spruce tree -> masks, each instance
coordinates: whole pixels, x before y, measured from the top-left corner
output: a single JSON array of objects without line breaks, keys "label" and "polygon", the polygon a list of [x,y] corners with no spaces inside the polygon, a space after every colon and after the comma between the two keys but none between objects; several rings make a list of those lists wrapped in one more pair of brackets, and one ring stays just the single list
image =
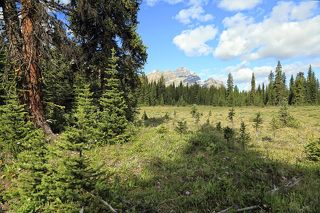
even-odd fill
[{"label": "spruce tree", "polygon": [[273,134],[273,138],[277,137],[276,136],[276,131],[279,127],[279,122],[275,117],[274,115],[270,123],[270,124]]},{"label": "spruce tree", "polygon": [[96,143],[97,135],[97,107],[94,105],[93,100],[93,94],[90,90],[90,86],[86,83],[83,88],[77,88],[76,91],[77,95],[76,100],[76,107],[74,115],[75,122],[74,127],[82,131],[84,135],[88,138],[88,143],[92,144]]},{"label": "spruce tree", "polygon": [[245,150],[246,145],[250,140],[250,135],[251,134],[247,133],[246,128],[246,126],[244,122],[242,120],[240,128],[240,134],[238,140],[241,145],[243,150]]},{"label": "spruce tree", "polygon": [[32,122],[30,120],[28,113],[25,109],[25,106],[19,104],[17,95],[16,95],[14,90],[12,91],[8,91],[5,100],[5,104],[0,106],[0,154],[7,154],[10,156],[16,157],[18,153],[23,150],[28,137],[34,129]]},{"label": "spruce tree", "polygon": [[120,81],[117,77],[117,68],[118,58],[116,57],[116,53],[114,49],[112,49],[112,53],[106,72],[106,89],[99,101],[101,108],[99,119],[99,129],[102,135],[102,142],[111,144],[113,143],[126,141],[128,135],[125,134],[127,128],[128,122],[126,118],[126,104],[124,100],[123,93],[120,89]]},{"label": "spruce tree", "polygon": [[106,187],[102,180],[104,173],[93,167],[86,153],[86,151],[90,148],[88,139],[83,130],[72,127],[62,134],[59,139],[54,143],[50,149],[49,161],[48,174],[43,179],[41,186],[48,192],[46,195],[47,202],[44,208],[47,212],[78,212],[83,208],[85,212],[103,211],[103,207],[99,203],[99,197],[103,195],[101,190],[106,190]]},{"label": "spruce tree", "polygon": [[298,73],[295,81],[293,93],[294,94],[293,103],[297,105],[303,105],[305,103],[306,95],[306,90],[305,86],[306,82],[304,77],[304,73],[300,72],[301,73]]},{"label": "spruce tree", "polygon": [[232,108],[230,110],[229,108],[228,117],[229,120],[232,124],[233,126],[234,122],[235,110],[236,109]]},{"label": "spruce tree", "polygon": [[255,128],[257,135],[258,133],[258,132],[261,126],[263,121],[261,115],[261,114],[259,111],[256,115],[256,116],[253,120],[254,123],[253,126]]},{"label": "spruce tree", "polygon": [[253,72],[252,75],[251,84],[250,99],[250,105],[254,105],[255,103],[256,87],[255,76]]},{"label": "spruce tree", "polygon": [[234,86],[233,77],[231,73],[228,74],[227,87],[227,101],[229,106],[233,106],[234,104],[234,99],[233,95],[234,91]]},{"label": "spruce tree", "polygon": [[311,64],[309,67],[307,78],[307,83],[306,81],[307,87],[307,100],[309,104],[316,104],[317,100],[318,93],[317,80],[315,76],[315,74],[312,69]]},{"label": "spruce tree", "polygon": [[294,89],[295,91],[294,86],[294,78],[292,74],[291,76],[289,86],[289,91],[288,104],[291,105],[294,103]]},{"label": "spruce tree", "polygon": [[284,81],[283,73],[282,70],[282,66],[280,62],[279,60],[276,68],[275,75],[274,89],[275,91],[275,104],[278,105],[279,105],[284,101],[285,97],[285,93],[286,87]]},{"label": "spruce tree", "polygon": [[275,103],[275,94],[274,83],[275,85],[274,80],[274,73],[271,71],[268,77],[269,83],[268,88],[267,86],[266,104],[270,105],[274,105]]},{"label": "spruce tree", "polygon": [[47,201],[47,195],[48,191],[42,185],[43,180],[47,173],[48,162],[47,159],[48,150],[47,148],[48,142],[46,141],[42,131],[33,129],[35,130],[28,132],[27,138],[24,138],[24,149],[18,154],[15,166],[10,166],[16,169],[17,178],[13,179],[10,187],[6,195],[7,200],[10,207],[10,212],[42,212],[45,210],[44,207]]}]

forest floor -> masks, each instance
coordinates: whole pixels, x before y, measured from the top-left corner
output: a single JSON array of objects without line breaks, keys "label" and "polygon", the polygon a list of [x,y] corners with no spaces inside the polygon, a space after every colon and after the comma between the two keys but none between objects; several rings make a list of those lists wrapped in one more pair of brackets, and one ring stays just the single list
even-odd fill
[{"label": "forest floor", "polygon": [[[191,107],[178,107],[164,106],[162,107],[141,107],[139,118],[145,111],[150,119],[141,122],[140,128],[131,127],[135,135],[130,143],[113,145],[93,150],[90,154],[96,166],[103,166],[110,175],[110,202],[113,207],[120,210],[125,208],[127,212],[292,212],[320,212],[320,164],[308,161],[305,156],[304,148],[309,141],[320,138],[320,107],[290,107],[289,111],[300,123],[299,128],[281,128],[273,132],[270,125],[271,118],[278,115],[279,107],[247,107],[235,108],[235,115],[234,124],[230,123],[227,118],[229,108],[221,107],[197,106],[198,110],[202,113],[200,121],[197,125],[191,115]],[[223,144],[221,138],[210,133],[210,129],[200,129],[201,125],[207,122],[207,118],[214,127],[217,122],[221,122],[223,127],[228,126],[240,129],[240,121],[244,121],[251,136],[251,140],[244,150],[235,145],[231,147]],[[174,129],[179,120],[186,120],[189,132],[180,136]],[[263,121],[262,127],[257,134],[253,126],[253,119],[257,112],[261,112]],[[167,112],[169,119],[164,119]]]}]

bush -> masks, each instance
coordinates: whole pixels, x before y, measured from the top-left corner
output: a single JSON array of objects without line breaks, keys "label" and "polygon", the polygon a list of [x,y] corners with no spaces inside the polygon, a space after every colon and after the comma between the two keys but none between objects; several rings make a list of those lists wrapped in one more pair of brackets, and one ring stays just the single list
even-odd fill
[{"label": "bush", "polygon": [[164,125],[160,125],[157,129],[157,133],[160,134],[165,134],[169,131],[168,130]]},{"label": "bush", "polygon": [[167,111],[163,117],[164,120],[170,120],[170,117]]},{"label": "bush", "polygon": [[197,133],[193,135],[190,139],[190,143],[192,144],[192,148],[193,147],[203,148],[207,150],[217,151],[222,149],[227,146],[225,146],[224,138],[221,132],[218,132],[213,126],[209,125],[203,125]]},{"label": "bush", "polygon": [[216,130],[220,132],[222,132],[222,127],[221,122],[217,122],[219,123],[216,123]]},{"label": "bush", "polygon": [[227,126],[227,128],[226,126],[223,130],[224,138],[228,141],[226,142],[230,143],[234,142],[235,137],[235,133],[234,129],[231,128]]},{"label": "bush", "polygon": [[145,121],[149,119],[147,114],[145,110],[144,112],[141,119]]},{"label": "bush", "polygon": [[178,120],[177,125],[175,128],[176,131],[181,135],[187,133],[188,128],[187,126],[187,122],[185,121],[179,121]]},{"label": "bush", "polygon": [[307,156],[307,159],[313,161],[318,161],[316,162],[320,161],[320,138],[316,140],[311,142],[305,147],[305,151]]},{"label": "bush", "polygon": [[278,117],[280,125],[284,127],[298,128],[299,127],[299,123],[289,112],[287,104],[283,104],[285,105],[282,105],[278,113]]}]

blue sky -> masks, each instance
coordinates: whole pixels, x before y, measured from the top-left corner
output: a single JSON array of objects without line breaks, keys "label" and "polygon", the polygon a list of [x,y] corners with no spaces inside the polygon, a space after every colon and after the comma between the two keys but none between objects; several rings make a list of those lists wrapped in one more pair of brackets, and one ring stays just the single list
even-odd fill
[{"label": "blue sky", "polygon": [[203,79],[210,77],[225,81],[227,74],[231,71],[236,82],[243,89],[247,88],[252,72],[256,74],[258,82],[265,82],[268,74],[277,64],[277,59],[281,61],[288,76],[301,71],[306,71],[310,63],[313,67],[318,77],[320,77],[320,1],[304,1],[238,0],[143,0],[139,14],[140,24],[138,30],[145,44],[148,48],[148,59],[144,69],[146,73],[156,70],[174,70],[179,67],[186,67],[199,75]]}]

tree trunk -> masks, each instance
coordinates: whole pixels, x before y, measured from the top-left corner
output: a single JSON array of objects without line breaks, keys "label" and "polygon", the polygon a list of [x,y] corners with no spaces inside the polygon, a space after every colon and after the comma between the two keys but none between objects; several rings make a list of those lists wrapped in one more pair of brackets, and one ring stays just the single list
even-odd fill
[{"label": "tree trunk", "polygon": [[42,128],[47,135],[53,135],[52,131],[50,127],[46,121],[44,116],[44,112],[42,92],[42,84],[41,71],[39,65],[39,60],[40,54],[38,48],[41,44],[37,37],[42,35],[37,35],[37,32],[35,32],[35,24],[40,24],[36,17],[37,11],[35,5],[36,4],[34,0],[21,0],[22,10],[21,12],[22,16],[22,23],[21,23],[23,43],[23,49],[24,69],[24,73],[26,81],[27,90],[28,106],[34,122],[36,126]]}]

